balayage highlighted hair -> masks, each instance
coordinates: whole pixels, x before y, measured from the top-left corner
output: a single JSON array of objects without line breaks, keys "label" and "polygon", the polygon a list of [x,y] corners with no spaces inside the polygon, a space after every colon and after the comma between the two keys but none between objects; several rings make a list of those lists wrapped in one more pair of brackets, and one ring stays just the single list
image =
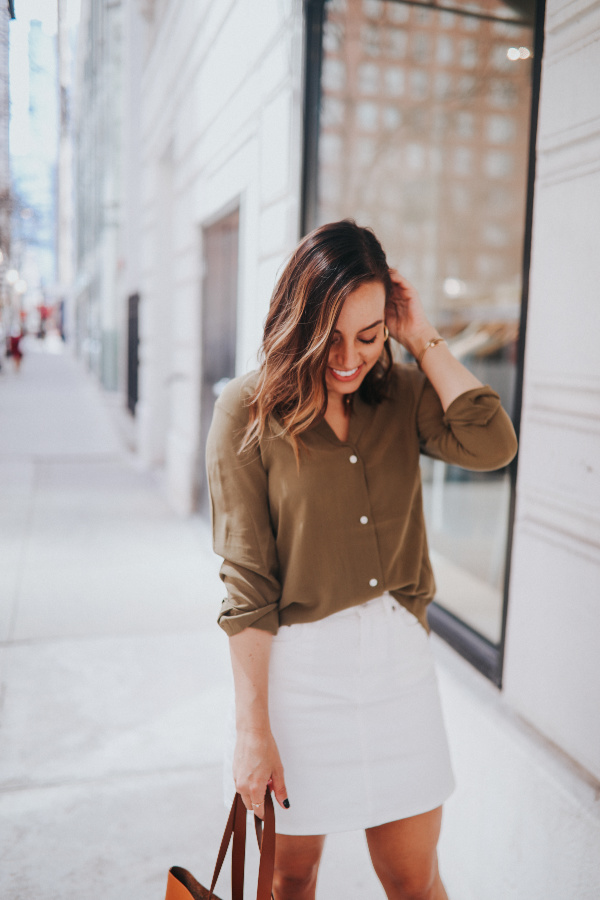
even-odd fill
[{"label": "balayage highlighted hair", "polygon": [[[256,388],[249,400],[250,417],[243,444],[244,448],[257,443],[265,432],[268,417],[275,414],[291,441],[298,459],[300,435],[324,416],[327,405],[326,370],[332,337],[344,302],[348,296],[362,284],[375,281],[383,284],[387,299],[392,288],[385,253],[371,229],[360,227],[348,219],[319,227],[304,238],[291,256],[274,290],[264,329],[259,376]],[[365,377],[358,392],[367,403],[375,404],[384,399],[392,364],[392,357],[388,339],[381,357]]]}]

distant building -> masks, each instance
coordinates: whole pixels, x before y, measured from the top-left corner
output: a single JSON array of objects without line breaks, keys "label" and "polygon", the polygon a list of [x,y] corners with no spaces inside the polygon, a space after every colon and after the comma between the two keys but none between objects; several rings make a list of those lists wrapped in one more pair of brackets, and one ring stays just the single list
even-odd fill
[{"label": "distant building", "polygon": [[118,240],[122,209],[121,158],[122,138],[121,102],[123,71],[121,52],[121,3],[110,0],[82,0],[75,73],[75,87],[73,101],[75,237],[74,243],[75,275],[71,313],[77,350],[108,389],[115,390],[119,383],[119,338],[122,328],[118,291]]},{"label": "distant building", "polygon": [[[2,260],[0,264],[0,272],[3,272],[10,257],[11,239],[11,188],[9,150],[9,31],[10,11],[6,3],[0,7],[0,250],[2,254]],[[0,306],[3,304],[0,298]]]},{"label": "distant building", "polygon": [[58,322],[65,337],[76,333],[74,320],[68,317],[74,313],[72,298],[74,276],[74,231],[73,226],[74,216],[73,173],[73,72],[76,43],[76,29],[69,25],[67,10],[68,0],[58,0],[57,9],[58,90],[59,102],[58,190],[57,205],[57,301],[60,306],[58,313]]},{"label": "distant building", "polygon": [[12,3],[0,5],[0,251],[1,255],[0,264],[0,355],[4,352],[1,341],[11,324],[11,314],[9,306],[11,301],[11,289],[5,280],[6,272],[10,265],[11,245],[12,190],[10,169],[9,140],[10,107],[9,94],[9,21],[13,14]]},{"label": "distant building", "polygon": [[53,300],[56,277],[56,242],[58,121],[57,102],[57,50],[55,37],[44,32],[41,21],[30,21],[28,42],[29,56],[29,100],[25,118],[23,109],[20,113],[23,132],[18,149],[11,148],[11,161],[13,192],[12,249],[12,262],[28,285],[23,301],[25,308],[31,312],[39,305]]},{"label": "distant building", "polygon": [[352,215],[381,234],[392,262],[413,278],[457,355],[500,392],[520,432],[520,460],[497,476],[474,476],[423,460],[424,497],[439,591],[431,616],[433,628],[454,650],[439,645],[440,677],[459,787],[446,809],[440,861],[450,895],[469,900],[596,898],[600,841],[600,683],[597,660],[600,637],[600,381],[597,362],[600,192],[597,139],[600,116],[600,8],[592,3],[483,0],[417,4],[395,0],[311,0],[275,3],[179,3],[174,0],[127,0],[110,4],[83,2],[79,67],[81,87],[77,149],[80,343],[97,372],[104,372],[104,353],[134,420],[139,459],[163,472],[168,500],[183,514],[206,508],[203,448],[216,396],[228,379],[255,366],[262,329],[276,275],[301,234],[323,220]]}]

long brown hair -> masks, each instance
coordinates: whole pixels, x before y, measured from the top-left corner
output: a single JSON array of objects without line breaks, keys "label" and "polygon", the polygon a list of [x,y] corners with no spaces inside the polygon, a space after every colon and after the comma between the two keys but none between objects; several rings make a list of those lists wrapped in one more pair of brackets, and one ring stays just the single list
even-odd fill
[{"label": "long brown hair", "polygon": [[[249,400],[250,418],[243,444],[244,448],[256,442],[264,435],[268,416],[277,415],[298,457],[300,435],[324,415],[327,406],[326,369],[332,337],[345,299],[363,283],[377,281],[383,284],[387,298],[392,288],[385,253],[371,229],[359,227],[353,220],[347,219],[319,227],[304,238],[291,256],[275,287],[264,329],[258,382]],[[389,341],[386,341],[383,355],[365,377],[359,389],[360,396],[369,403],[376,404],[384,398],[392,364]]]}]

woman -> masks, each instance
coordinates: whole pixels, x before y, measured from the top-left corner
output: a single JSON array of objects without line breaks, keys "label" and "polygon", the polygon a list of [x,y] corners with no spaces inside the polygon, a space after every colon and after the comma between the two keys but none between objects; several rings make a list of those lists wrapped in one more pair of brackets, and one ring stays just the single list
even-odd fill
[{"label": "woman", "polygon": [[[364,828],[374,868],[389,898],[446,898],[435,856],[443,805],[454,786],[428,637],[426,610],[435,588],[427,551],[419,469],[419,453],[472,469],[494,469],[506,465],[517,451],[514,430],[496,395],[457,361],[427,319],[415,289],[387,264],[385,254],[372,232],[348,220],[323,226],[306,237],[292,255],[276,287],[265,326],[260,370],[230,382],[217,403],[207,448],[215,552],[225,558],[220,573],[228,591],[218,622],[229,636],[235,691],[228,769],[247,808],[262,817],[265,788],[271,787],[278,802],[274,900],[314,899],[317,872],[326,833]],[[389,335],[416,358],[419,366],[392,364]]]}]

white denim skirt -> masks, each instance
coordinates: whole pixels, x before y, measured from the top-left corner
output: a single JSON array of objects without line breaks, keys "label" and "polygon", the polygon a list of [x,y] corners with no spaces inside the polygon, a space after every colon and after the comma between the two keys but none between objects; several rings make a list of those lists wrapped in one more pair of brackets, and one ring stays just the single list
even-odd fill
[{"label": "white denim skirt", "polygon": [[[449,797],[455,786],[428,634],[416,618],[387,594],[358,606],[343,610],[316,622],[281,626],[272,643],[269,672],[269,707],[271,728],[281,756],[290,806],[286,811],[275,802],[277,834],[310,835],[365,829],[435,809]],[[224,800],[229,808],[235,791],[231,767],[236,737],[233,696],[230,706],[224,765]]]}]

